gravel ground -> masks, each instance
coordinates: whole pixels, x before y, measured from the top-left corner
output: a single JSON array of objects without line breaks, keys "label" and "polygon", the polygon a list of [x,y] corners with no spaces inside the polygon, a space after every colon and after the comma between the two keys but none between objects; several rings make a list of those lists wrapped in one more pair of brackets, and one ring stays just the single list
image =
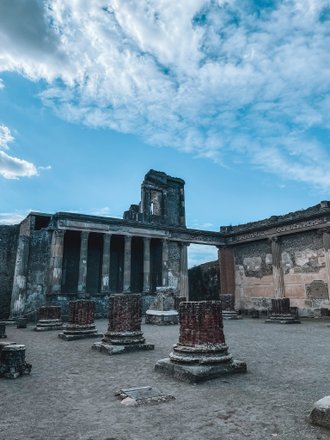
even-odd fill
[{"label": "gravel ground", "polygon": [[[234,440],[249,439],[257,440],[274,439],[297,440],[330,439],[330,431],[309,425],[306,419],[314,402],[330,393],[329,373],[330,353],[330,329],[323,320],[305,321],[300,325],[287,325],[264,324],[263,320],[244,319],[240,321],[225,321],[226,341],[234,358],[247,361],[248,373],[229,376],[195,385],[177,381],[154,371],[155,361],[168,356],[172,346],[178,340],[178,326],[161,327],[146,325],[142,326],[147,343],[155,343],[155,350],[111,356],[90,350],[94,339],[67,342],[59,339],[56,331],[39,333],[32,331],[33,326],[23,329],[7,326],[8,340],[26,344],[26,360],[33,364],[31,375],[14,380],[0,379],[0,440],[186,440]],[[125,407],[113,394],[120,388],[148,385],[159,388],[163,392],[174,395],[176,399],[156,405],[143,405],[136,407]],[[97,320],[98,331],[106,331],[106,320]]]}]

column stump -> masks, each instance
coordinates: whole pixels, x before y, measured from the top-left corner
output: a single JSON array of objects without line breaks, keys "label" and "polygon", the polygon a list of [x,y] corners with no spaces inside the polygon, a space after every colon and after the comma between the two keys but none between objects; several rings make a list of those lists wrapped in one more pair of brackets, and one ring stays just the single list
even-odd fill
[{"label": "column stump", "polygon": [[272,304],[272,309],[271,314],[269,318],[265,320],[265,323],[290,324],[300,324],[301,322],[297,317],[290,312],[290,298],[281,298],[271,300]]},{"label": "column stump", "polygon": [[95,302],[87,300],[79,300],[75,301],[69,301],[69,315],[68,324],[64,328],[63,332],[58,335],[58,337],[67,341],[75,340],[79,339],[99,337],[103,336],[103,334],[98,333],[94,322],[95,312]]},{"label": "column stump", "polygon": [[220,295],[220,299],[222,306],[222,316],[224,320],[226,320],[241,319],[234,307],[235,302],[235,298],[233,294],[222,294]]},{"label": "column stump", "polygon": [[247,367],[245,362],[234,360],[228,351],[228,346],[226,345],[223,330],[222,310],[220,301],[188,301],[180,303],[179,310],[180,331],[179,342],[173,346],[173,350],[167,358],[159,360],[155,366],[155,370],[173,377],[180,380],[192,383],[200,382],[219,377],[227,374],[243,372],[247,372]]},{"label": "column stump", "polygon": [[40,331],[61,330],[63,325],[61,318],[61,307],[57,306],[41,306],[38,311],[38,321],[34,330],[36,331]]},{"label": "column stump", "polygon": [[109,311],[108,318],[109,320],[108,329],[101,342],[97,342],[93,344],[92,349],[111,355],[140,350],[153,350],[155,345],[149,344],[145,344],[145,339],[141,330],[142,315],[141,298],[141,294],[114,294],[110,296],[109,305]]},{"label": "column stump", "polygon": [[11,342],[0,342],[0,377],[3,377],[11,379],[15,379],[23,375],[29,375],[33,366],[25,361],[25,346],[14,343],[16,342]]}]

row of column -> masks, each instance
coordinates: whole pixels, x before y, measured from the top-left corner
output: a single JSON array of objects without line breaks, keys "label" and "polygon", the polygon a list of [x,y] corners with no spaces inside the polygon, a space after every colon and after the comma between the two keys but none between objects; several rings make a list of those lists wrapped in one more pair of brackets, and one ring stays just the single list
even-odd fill
[{"label": "row of column", "polygon": [[[61,293],[62,270],[64,245],[64,230],[54,230],[51,245],[51,252],[49,293]],[[86,293],[87,264],[89,231],[81,231],[81,240],[79,264],[78,287],[78,293]],[[104,234],[101,283],[101,293],[109,292],[110,282],[110,254],[111,234]],[[123,291],[130,292],[131,276],[131,260],[132,240],[132,236],[124,236],[124,256]],[[150,248],[151,238],[147,237],[143,237],[143,292],[150,292],[151,288],[150,263]],[[168,240],[162,239],[162,286],[168,286]],[[186,245],[181,245],[181,268],[180,273],[182,274],[181,287],[185,292],[187,287],[187,270]]]}]

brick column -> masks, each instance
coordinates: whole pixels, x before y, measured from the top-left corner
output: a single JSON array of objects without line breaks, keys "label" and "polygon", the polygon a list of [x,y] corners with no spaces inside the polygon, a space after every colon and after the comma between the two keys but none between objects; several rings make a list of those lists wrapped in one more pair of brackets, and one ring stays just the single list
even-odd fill
[{"label": "brick column", "polygon": [[50,255],[51,253],[50,262],[50,276],[48,290],[48,294],[57,294],[61,292],[62,274],[63,255],[64,247],[64,238],[65,230],[54,230],[52,236],[51,246]]},{"label": "brick column", "polygon": [[80,258],[79,263],[78,289],[78,293],[85,293],[86,291],[87,266],[88,246],[88,242],[89,232],[82,231],[81,234]]},{"label": "brick column", "polygon": [[234,252],[232,248],[226,247],[222,247],[219,249],[220,271],[220,294],[235,294],[235,271]]},{"label": "brick column", "polygon": [[192,382],[199,382],[221,376],[225,374],[241,372],[246,372],[247,368],[245,362],[239,361],[234,361],[228,351],[228,347],[225,343],[223,328],[221,301],[189,301],[180,303],[179,310],[180,331],[179,338],[179,342],[173,346],[173,350],[167,358],[159,360],[155,366],[156,370],[185,381]]},{"label": "brick column", "polygon": [[145,293],[149,293],[150,291],[150,238],[144,236],[143,241],[143,247],[144,251],[143,258],[144,258],[143,263],[143,292]]},{"label": "brick column", "polygon": [[142,313],[141,300],[141,294],[112,294],[109,299],[109,318],[108,329],[101,342],[93,344],[92,348],[98,351],[106,353],[111,355],[138,350],[150,350],[154,349],[154,345],[150,344],[145,344],[145,339],[141,330]]},{"label": "brick column", "polygon": [[163,239],[162,242],[162,286],[167,286],[168,284],[168,241],[167,239]]},{"label": "brick column", "polygon": [[110,290],[110,254],[111,238],[111,234],[104,234],[103,239],[103,252],[102,269],[101,290],[102,293],[108,293]]},{"label": "brick column", "polygon": [[124,257],[124,267],[123,288],[123,292],[130,292],[131,288],[131,245],[132,237],[130,236],[125,236]]},{"label": "brick column", "polygon": [[275,237],[271,239],[272,262],[273,266],[273,272],[274,294],[274,298],[281,298],[285,297],[285,288],[284,281],[283,272],[281,264],[281,246],[278,237]]},{"label": "brick column", "polygon": [[86,300],[79,300],[75,301],[69,301],[69,312],[68,323],[65,328],[63,332],[58,335],[61,339],[69,341],[73,340],[87,338],[103,336],[100,334],[98,334],[95,324],[94,320],[95,318],[96,306],[94,301]]}]

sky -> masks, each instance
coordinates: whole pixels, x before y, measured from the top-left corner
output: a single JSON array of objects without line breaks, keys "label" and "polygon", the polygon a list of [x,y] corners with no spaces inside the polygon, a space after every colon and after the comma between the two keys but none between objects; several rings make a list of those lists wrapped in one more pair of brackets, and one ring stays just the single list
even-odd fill
[{"label": "sky", "polygon": [[[179,2],[168,0],[0,0],[0,223],[17,223],[31,210],[51,213],[65,211],[120,217],[130,204],[140,202],[140,185],[150,168],[185,180],[187,227],[218,231],[221,225],[236,225],[302,209],[330,199],[330,0],[192,0]],[[216,258],[216,249],[192,245],[188,248],[190,265]]]}]

